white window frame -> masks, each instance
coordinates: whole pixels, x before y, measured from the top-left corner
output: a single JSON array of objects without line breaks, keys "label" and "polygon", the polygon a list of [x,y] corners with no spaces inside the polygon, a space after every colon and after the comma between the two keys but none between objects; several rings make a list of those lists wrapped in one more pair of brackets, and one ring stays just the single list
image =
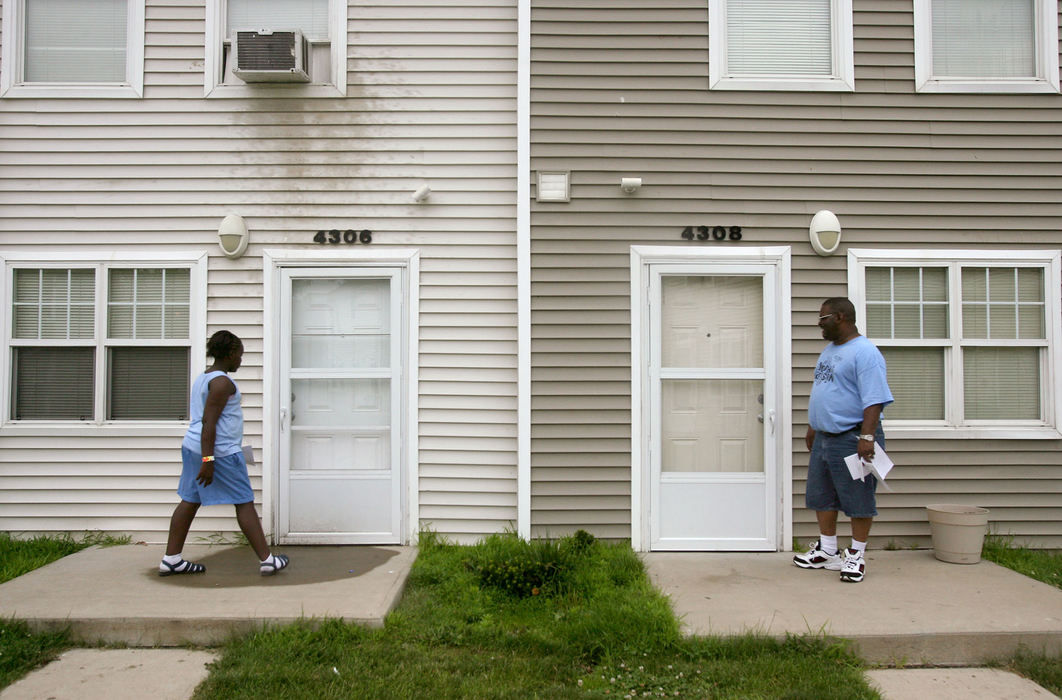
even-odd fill
[{"label": "white window frame", "polygon": [[990,78],[981,79],[937,77],[933,75],[932,0],[914,0],[915,78],[915,89],[919,92],[944,93],[1060,93],[1058,34],[1058,0],[1035,0],[1034,17],[1037,25],[1035,29],[1037,75],[1026,78],[1014,78],[1010,79]]},{"label": "white window frame", "polygon": [[852,0],[831,0],[832,34],[831,44],[834,73],[829,77],[808,77],[796,78],[783,76],[767,77],[731,76],[727,72],[726,0],[709,0],[709,89],[720,90],[814,91],[855,91],[855,79]]},{"label": "white window frame", "polygon": [[227,40],[227,0],[206,0],[206,17],[204,79],[204,95],[209,98],[256,98],[260,97],[313,98],[345,97],[347,80],[347,24],[348,0],[329,0],[330,75],[328,81],[317,81],[307,84],[260,84],[252,85],[223,83],[224,55],[223,43]]},{"label": "white window frame", "polygon": [[[1062,300],[1059,291],[1062,286],[1062,250],[893,250],[849,249],[848,254],[848,281],[849,297],[854,304],[861,328],[866,315],[865,271],[867,267],[903,267],[950,266],[948,307],[953,330],[952,343],[959,346],[961,338],[954,336],[960,282],[955,273],[958,265],[989,267],[1032,267],[1044,270],[1045,333],[1047,344],[1041,363],[1043,420],[1038,422],[972,421],[958,426],[948,414],[945,421],[890,420],[886,408],[883,423],[889,438],[1024,439],[1057,439],[1062,437],[1058,420],[1062,415],[1062,323],[1060,319]],[[963,388],[956,374],[956,367],[963,360],[945,348],[945,405],[963,406]],[[909,341],[916,346],[921,341]]]},{"label": "white window frame", "polygon": [[[0,436],[110,435],[115,436],[160,435],[183,435],[189,421],[150,421],[107,420],[105,411],[107,395],[106,376],[106,353],[98,351],[112,346],[105,342],[106,328],[106,270],[113,268],[180,268],[189,270],[190,297],[189,302],[189,340],[191,351],[189,366],[189,384],[202,370],[201,355],[196,352],[205,347],[207,253],[199,251],[176,251],[163,253],[118,252],[106,254],[82,253],[0,253],[0,267],[3,271],[3,283],[0,289],[0,324],[3,328],[3,366],[0,375]],[[19,344],[17,339],[11,339],[13,269],[28,268],[93,268],[97,269],[96,284],[103,295],[96,308],[96,338],[90,342],[97,349],[95,361],[94,418],[89,421],[12,420],[11,411],[12,368],[10,360],[11,346]]]},{"label": "white window frame", "polygon": [[24,53],[25,0],[3,0],[2,31],[2,53],[0,67],[0,97],[7,98],[142,98],[144,89],[145,0],[128,0],[126,62],[126,81],[119,83],[49,83],[24,81]]}]

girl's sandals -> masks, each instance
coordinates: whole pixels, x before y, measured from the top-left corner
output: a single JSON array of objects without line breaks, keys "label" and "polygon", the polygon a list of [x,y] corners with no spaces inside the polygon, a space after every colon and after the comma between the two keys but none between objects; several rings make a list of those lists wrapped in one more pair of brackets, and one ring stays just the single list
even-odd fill
[{"label": "girl's sandals", "polygon": [[260,564],[260,574],[263,576],[270,576],[287,567],[289,563],[289,559],[286,555],[280,554],[271,555],[271,560]]},{"label": "girl's sandals", "polygon": [[183,560],[175,564],[171,564],[161,560],[158,575],[163,577],[172,575],[204,573],[206,569],[204,565]]}]

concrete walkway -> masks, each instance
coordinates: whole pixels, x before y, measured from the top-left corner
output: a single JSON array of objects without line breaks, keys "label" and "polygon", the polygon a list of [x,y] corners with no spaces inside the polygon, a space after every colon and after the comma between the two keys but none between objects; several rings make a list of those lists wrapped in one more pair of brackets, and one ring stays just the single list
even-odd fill
[{"label": "concrete walkway", "polygon": [[1021,646],[1033,651],[1062,656],[1062,591],[985,560],[971,566],[939,562],[930,551],[869,551],[866,578],[860,584],[840,583],[837,572],[794,568],[791,553],[652,553],[645,557],[652,580],[670,598],[689,635],[734,635],[753,631],[783,638],[787,634],[821,634],[853,640],[856,651],[868,662],[887,665],[969,666],[1012,655]]},{"label": "concrete walkway", "polygon": [[37,630],[69,629],[74,640],[144,647],[190,645],[211,646],[270,625],[286,625],[302,618],[337,618],[372,627],[382,627],[384,618],[399,600],[417,550],[411,547],[364,547],[310,546],[276,548],[291,557],[291,567],[271,577],[260,577],[257,559],[249,547],[186,546],[184,558],[203,563],[208,568],[205,574],[158,577],[157,567],[165,548],[161,544],[88,548],[0,585],[0,614],[24,620]]},{"label": "concrete walkway", "polygon": [[195,689],[209,674],[208,664],[217,659],[213,652],[181,649],[72,649],[65,652],[55,661],[23,678],[0,692],[0,700],[138,700],[146,698],[154,700],[184,700],[191,697]]},{"label": "concrete walkway", "polygon": [[[855,650],[872,663],[905,666],[904,670],[871,671],[868,676],[887,700],[910,698],[1050,698],[1045,690],[1010,673],[966,667],[1011,655],[1020,645],[1032,652],[1062,655],[1062,591],[988,562],[966,566],[938,562],[929,551],[874,551],[868,555],[867,579],[859,584],[842,584],[834,572],[801,570],[792,566],[790,553],[653,553],[644,556],[652,581],[669,596],[687,635],[732,635],[755,632],[781,637],[811,633],[854,640]],[[74,639],[142,647],[219,644],[230,636],[305,618],[337,618],[377,627],[400,599],[416,550],[408,547],[285,547],[293,565],[273,578],[258,576],[256,560],[247,547],[187,547],[185,556],[208,565],[205,575],[160,577],[155,573],[162,546],[131,545],[88,549],[0,585],[0,614],[27,621],[34,629],[69,629]],[[159,663],[205,674],[210,655],[177,661],[164,655],[188,650],[153,650],[136,660],[106,656],[127,650],[76,650],[0,693],[2,700],[26,697],[93,698],[93,680],[110,668],[156,676],[148,656]],[[177,696],[147,691],[141,697],[188,697],[176,687]],[[946,666],[951,668],[910,669],[914,666]],[[128,688],[147,688],[130,680]]]}]

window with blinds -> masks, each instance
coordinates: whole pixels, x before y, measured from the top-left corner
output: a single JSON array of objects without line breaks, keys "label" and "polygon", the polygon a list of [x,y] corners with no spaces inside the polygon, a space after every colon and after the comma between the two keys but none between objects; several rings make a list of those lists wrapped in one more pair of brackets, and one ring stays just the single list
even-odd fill
[{"label": "window with blinds", "polygon": [[1057,31],[1058,29],[1057,0],[914,0],[916,88],[923,91],[960,92],[1059,92]]},{"label": "window with blinds", "polygon": [[59,82],[66,83],[89,82],[120,83],[126,81],[126,61],[128,0],[22,0],[25,4],[24,55],[24,80],[28,82]]},{"label": "window with blinds", "polygon": [[727,51],[726,60],[728,74],[745,76],[796,75],[829,76],[833,73],[831,41],[831,0],[805,0],[799,3],[788,0],[727,0]]},{"label": "window with blinds", "polygon": [[851,0],[711,0],[709,25],[711,86],[718,89],[854,90],[854,58],[852,50]]},{"label": "window with blinds", "polygon": [[1049,345],[1045,267],[955,261],[920,265],[866,265],[863,271],[867,336],[878,345],[886,359],[890,386],[896,400],[887,410],[889,420],[932,421],[954,426],[996,423],[1043,423],[1048,416],[1042,387],[1048,383],[1044,373]]},{"label": "window with blinds", "polygon": [[189,268],[120,268],[98,264],[79,268],[17,268],[12,271],[11,371],[13,376],[10,414],[14,420],[185,420],[190,364],[191,277]]}]

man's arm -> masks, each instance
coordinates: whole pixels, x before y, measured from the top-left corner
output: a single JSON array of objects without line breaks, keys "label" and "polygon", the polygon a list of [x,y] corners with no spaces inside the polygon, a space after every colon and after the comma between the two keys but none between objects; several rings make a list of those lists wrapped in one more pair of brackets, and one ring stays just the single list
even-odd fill
[{"label": "man's arm", "polygon": [[[883,408],[883,404],[874,404],[865,408],[863,412],[863,420],[861,428],[861,434],[866,435],[872,435],[876,432]],[[861,440],[858,442],[857,452],[861,458],[869,460],[873,458],[874,454],[874,440]]]}]

